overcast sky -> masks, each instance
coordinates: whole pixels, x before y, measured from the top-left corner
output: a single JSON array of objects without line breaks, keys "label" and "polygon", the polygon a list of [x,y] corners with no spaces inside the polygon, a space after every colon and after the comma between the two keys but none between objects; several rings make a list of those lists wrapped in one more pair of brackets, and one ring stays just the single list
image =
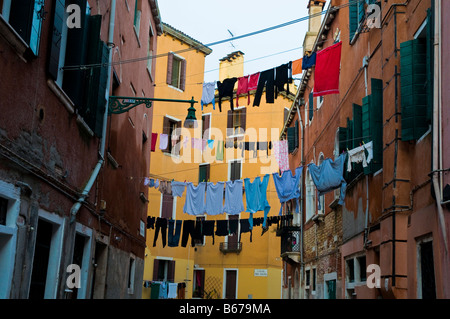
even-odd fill
[{"label": "overcast sky", "polygon": [[[238,36],[270,27],[301,18],[308,15],[306,0],[227,0],[223,1],[215,0],[158,0],[162,21],[185,33],[203,44],[207,44],[226,39],[231,38],[230,31],[234,36]],[[240,50],[245,53],[244,75],[266,70],[297,59],[302,57],[303,52],[301,47],[308,27],[308,20],[250,37],[231,41],[223,44],[209,46],[214,51],[206,57],[205,76],[205,82],[217,81],[219,76],[219,59],[234,51]]]}]

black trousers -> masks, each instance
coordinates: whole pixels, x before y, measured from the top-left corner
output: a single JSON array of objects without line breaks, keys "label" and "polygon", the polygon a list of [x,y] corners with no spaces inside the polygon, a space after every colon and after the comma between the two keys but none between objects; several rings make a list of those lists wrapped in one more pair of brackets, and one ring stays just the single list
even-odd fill
[{"label": "black trousers", "polygon": [[284,64],[276,68],[275,82],[275,86],[276,90],[275,93],[275,97],[277,97],[279,92],[285,91],[284,86],[286,84],[288,84],[286,90],[289,95],[289,83],[292,83],[292,62],[291,62]]},{"label": "black trousers", "polygon": [[155,232],[153,246],[154,248],[156,245],[156,243],[160,230],[161,232],[163,247],[167,246],[166,245],[167,233],[167,219],[158,217],[156,220],[155,225]]},{"label": "black trousers", "polygon": [[266,103],[274,103],[275,79],[274,77],[275,75],[274,69],[272,69],[261,72],[256,92],[255,91],[255,96],[253,104],[253,106],[259,106],[264,87],[266,87]]},{"label": "black trousers", "polygon": [[183,231],[182,235],[181,244],[182,247],[186,247],[190,235],[192,239],[191,245],[194,246],[194,239],[193,239],[195,235],[194,236],[195,228],[195,221],[193,220],[184,220],[183,223]]}]

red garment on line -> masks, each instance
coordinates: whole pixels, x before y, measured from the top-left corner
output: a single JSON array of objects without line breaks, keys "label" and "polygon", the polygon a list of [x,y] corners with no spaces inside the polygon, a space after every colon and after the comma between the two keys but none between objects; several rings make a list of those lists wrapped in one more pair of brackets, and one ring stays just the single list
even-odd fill
[{"label": "red garment on line", "polygon": [[248,104],[250,104],[250,95],[247,93],[249,92],[248,87],[248,83],[249,75],[238,78],[238,86],[236,94],[236,106],[239,106],[239,95],[244,94],[248,94]]},{"label": "red garment on line", "polygon": [[294,75],[302,73],[302,58],[301,58],[292,62],[292,75]]},{"label": "red garment on line", "polygon": [[316,58],[314,91],[313,96],[315,97],[322,96],[330,94],[339,94],[339,83],[340,67],[341,55],[342,41],[318,52]]},{"label": "red garment on line", "polygon": [[154,152],[155,152],[156,143],[157,141],[158,133],[152,133],[151,140],[151,151]]}]

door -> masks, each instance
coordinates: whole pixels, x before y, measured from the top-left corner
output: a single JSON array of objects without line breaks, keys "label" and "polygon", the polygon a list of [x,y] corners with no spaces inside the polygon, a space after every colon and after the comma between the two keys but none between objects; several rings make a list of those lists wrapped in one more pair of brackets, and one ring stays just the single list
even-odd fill
[{"label": "door", "polygon": [[225,299],[236,299],[237,278],[237,270],[226,270],[225,289]]},{"label": "door", "polygon": [[433,253],[433,248],[432,241],[427,241],[420,244],[420,255],[421,277],[422,299],[436,299],[436,288],[435,281]]},{"label": "door", "polygon": [[44,299],[45,295],[45,291],[49,259],[53,228],[52,224],[39,218],[37,231],[32,273],[29,294],[29,299]]},{"label": "door", "polygon": [[336,280],[328,280],[330,281],[326,281],[327,290],[328,294],[328,299],[336,299]]}]

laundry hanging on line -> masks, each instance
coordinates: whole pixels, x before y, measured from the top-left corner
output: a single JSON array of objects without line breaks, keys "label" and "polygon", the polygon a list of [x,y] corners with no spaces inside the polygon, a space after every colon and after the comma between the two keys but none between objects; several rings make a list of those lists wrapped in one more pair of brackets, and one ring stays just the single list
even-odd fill
[{"label": "laundry hanging on line", "polygon": [[[362,161],[362,167],[367,167],[367,164],[370,163],[373,157],[373,145],[372,141],[368,143],[348,151],[348,158],[347,171],[351,173],[352,167],[351,163],[361,163]],[[366,158],[366,152],[366,150],[368,154]]]}]

